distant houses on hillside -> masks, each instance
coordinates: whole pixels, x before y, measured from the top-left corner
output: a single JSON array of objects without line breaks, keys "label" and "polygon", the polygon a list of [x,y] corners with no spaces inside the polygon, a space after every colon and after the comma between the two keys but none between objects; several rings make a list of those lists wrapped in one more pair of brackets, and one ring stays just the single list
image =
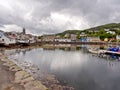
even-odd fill
[{"label": "distant houses on hillside", "polygon": [[76,34],[65,34],[63,38],[59,37],[55,35],[44,35],[41,37],[41,41],[44,42],[101,42],[100,37],[92,37],[88,36],[90,37],[86,36],[87,35],[82,33],[82,37],[79,39],[78,39]]}]

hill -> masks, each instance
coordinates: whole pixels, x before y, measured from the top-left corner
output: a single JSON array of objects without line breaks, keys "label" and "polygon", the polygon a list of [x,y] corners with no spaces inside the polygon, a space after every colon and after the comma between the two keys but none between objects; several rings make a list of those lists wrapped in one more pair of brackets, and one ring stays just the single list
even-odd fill
[{"label": "hill", "polygon": [[103,39],[108,38],[110,40],[112,38],[116,38],[116,35],[120,35],[120,23],[109,23],[111,24],[107,24],[95,27],[83,30],[67,30],[61,33],[56,34],[56,36],[58,36],[62,38],[66,38],[67,33],[68,35],[72,34],[76,34],[78,39],[81,38],[81,33],[83,33],[87,36],[95,36],[100,37],[101,40],[105,40]]},{"label": "hill", "polygon": [[57,35],[64,36],[66,34],[80,34],[82,32],[97,31],[104,30],[104,29],[108,29],[116,31],[116,30],[120,30],[120,23],[109,23],[111,24],[107,24],[95,27],[83,30],[67,30],[61,33],[55,34]]}]

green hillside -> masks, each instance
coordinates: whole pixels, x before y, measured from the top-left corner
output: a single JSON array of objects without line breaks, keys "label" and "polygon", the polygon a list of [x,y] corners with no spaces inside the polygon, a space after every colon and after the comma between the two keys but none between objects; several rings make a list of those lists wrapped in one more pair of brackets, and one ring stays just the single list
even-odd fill
[{"label": "green hillside", "polygon": [[95,27],[91,28],[83,30],[67,30],[61,33],[55,34],[58,35],[63,35],[68,33],[71,34],[75,34],[83,32],[86,32],[86,30],[88,31],[91,30],[95,30],[93,31],[98,30],[109,29],[113,29],[114,30],[116,28],[120,28],[120,23],[109,23],[111,24],[107,24]]},{"label": "green hillside", "polygon": [[[88,36],[100,36],[101,39],[107,38],[111,38],[116,36],[116,34],[119,34],[120,36],[120,23],[109,23],[111,24],[107,24],[95,27],[83,30],[67,30],[61,33],[55,34],[58,35],[61,37],[63,37],[67,34],[76,34],[78,38],[80,38],[80,34],[83,32]],[[105,29],[110,29],[108,30],[113,31],[116,33],[113,35],[105,32]]]},{"label": "green hillside", "polygon": [[79,30],[67,30],[61,33],[55,34],[57,35],[64,36],[66,34],[78,34],[79,32],[79,34],[83,31]]}]

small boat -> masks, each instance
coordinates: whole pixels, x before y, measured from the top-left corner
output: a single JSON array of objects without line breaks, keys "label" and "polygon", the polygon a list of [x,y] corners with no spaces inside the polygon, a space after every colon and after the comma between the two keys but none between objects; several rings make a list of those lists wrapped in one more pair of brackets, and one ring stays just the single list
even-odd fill
[{"label": "small boat", "polygon": [[103,53],[107,50],[94,49],[88,49],[89,52],[94,54],[98,54]]},{"label": "small boat", "polygon": [[120,56],[120,51],[119,47],[110,47],[109,50],[107,50],[103,53],[107,55],[111,55]]},{"label": "small boat", "polygon": [[120,52],[108,51],[103,52],[108,55],[111,55],[120,56]]},{"label": "small boat", "polygon": [[28,46],[30,44],[29,41],[22,40],[18,40],[17,43],[23,45],[24,46]]}]

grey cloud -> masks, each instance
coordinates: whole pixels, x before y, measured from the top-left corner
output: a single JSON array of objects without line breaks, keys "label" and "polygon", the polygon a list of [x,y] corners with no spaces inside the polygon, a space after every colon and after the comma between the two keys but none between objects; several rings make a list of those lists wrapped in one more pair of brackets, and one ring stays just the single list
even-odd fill
[{"label": "grey cloud", "polygon": [[28,32],[32,33],[37,34],[54,33],[61,32],[67,29],[82,29],[86,27],[86,28],[107,23],[115,22],[119,22],[120,20],[120,0],[18,0],[1,0],[0,5],[0,13],[1,11],[0,18],[0,27],[6,25],[10,25],[14,24],[18,26],[19,27],[26,27],[28,31]]}]

